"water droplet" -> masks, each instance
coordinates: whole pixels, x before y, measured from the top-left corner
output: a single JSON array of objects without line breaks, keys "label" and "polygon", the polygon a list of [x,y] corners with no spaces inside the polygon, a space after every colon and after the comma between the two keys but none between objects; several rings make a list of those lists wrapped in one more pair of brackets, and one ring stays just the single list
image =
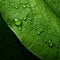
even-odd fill
[{"label": "water droplet", "polygon": [[23,8],[26,8],[28,6],[24,5],[23,4]]},{"label": "water droplet", "polygon": [[32,21],[31,17],[29,20]]},{"label": "water droplet", "polygon": [[28,18],[28,20],[32,21],[32,18]]},{"label": "water droplet", "polygon": [[40,32],[37,32],[38,35],[40,35]]},{"label": "water droplet", "polygon": [[20,25],[18,29],[20,32],[22,29],[22,27]]},{"label": "water droplet", "polygon": [[34,42],[32,45],[35,46]]},{"label": "water droplet", "polygon": [[47,40],[45,40],[45,43],[47,43]]},{"label": "water droplet", "polygon": [[28,8],[32,8],[31,7],[28,3],[27,6]]},{"label": "water droplet", "polygon": [[18,6],[15,6],[16,9],[18,9]]},{"label": "water droplet", "polygon": [[23,17],[24,21],[28,19],[25,17],[24,18]]},{"label": "water droplet", "polygon": [[49,40],[49,44],[50,43],[53,41]]},{"label": "water droplet", "polygon": [[39,29],[41,30],[37,31],[37,34],[40,35],[43,31],[43,29]]},{"label": "water droplet", "polygon": [[33,28],[36,30],[37,30],[37,27]]},{"label": "water droplet", "polygon": [[22,21],[18,19],[15,18],[14,21],[15,19],[15,24],[16,26],[20,26],[22,23]]},{"label": "water droplet", "polygon": [[2,2],[2,4],[5,4],[5,2]]},{"label": "water droplet", "polygon": [[51,44],[50,42],[49,47],[51,47],[52,49],[53,45],[52,42]]},{"label": "water droplet", "polygon": [[38,41],[40,39],[35,39]]}]

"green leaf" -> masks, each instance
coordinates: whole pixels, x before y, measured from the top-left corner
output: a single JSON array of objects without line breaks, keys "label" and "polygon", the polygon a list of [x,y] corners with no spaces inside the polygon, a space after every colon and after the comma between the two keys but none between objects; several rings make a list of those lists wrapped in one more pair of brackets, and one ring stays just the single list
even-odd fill
[{"label": "green leaf", "polygon": [[[53,1],[47,0],[11,0],[13,1],[9,0],[8,1],[6,0],[4,1],[2,0],[0,4],[1,8],[0,9],[2,15],[5,21],[10,28],[15,34],[25,47],[31,52],[35,55],[42,59],[43,60],[59,60],[60,58],[60,20],[59,16],[60,18],[59,12],[60,14],[60,8],[59,0],[55,1],[57,0],[51,0]],[[59,7],[57,7],[58,5]]]}]

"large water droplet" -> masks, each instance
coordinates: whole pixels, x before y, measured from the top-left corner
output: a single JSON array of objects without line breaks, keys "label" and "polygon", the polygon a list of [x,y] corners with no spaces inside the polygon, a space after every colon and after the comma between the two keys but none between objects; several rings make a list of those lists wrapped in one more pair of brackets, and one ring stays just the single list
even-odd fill
[{"label": "large water droplet", "polygon": [[20,26],[22,23],[22,21],[18,19],[14,18],[16,19],[14,19],[15,23],[16,26]]}]

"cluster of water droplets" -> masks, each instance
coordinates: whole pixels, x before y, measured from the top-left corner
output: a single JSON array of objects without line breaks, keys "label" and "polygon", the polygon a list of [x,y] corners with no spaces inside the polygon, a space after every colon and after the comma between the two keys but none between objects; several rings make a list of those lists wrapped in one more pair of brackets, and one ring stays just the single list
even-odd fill
[{"label": "cluster of water droplets", "polygon": [[45,44],[46,42],[51,49],[53,47],[53,43],[52,40],[48,39],[50,40],[46,40],[45,38]]},{"label": "cluster of water droplets", "polygon": [[36,26],[35,30],[37,30],[37,35],[40,35],[43,31],[44,33],[44,29],[43,28],[39,28],[39,30]]},{"label": "cluster of water droplets", "polygon": [[25,2],[22,6],[24,7],[22,8],[28,8],[26,7],[31,8],[30,4],[27,2]]}]

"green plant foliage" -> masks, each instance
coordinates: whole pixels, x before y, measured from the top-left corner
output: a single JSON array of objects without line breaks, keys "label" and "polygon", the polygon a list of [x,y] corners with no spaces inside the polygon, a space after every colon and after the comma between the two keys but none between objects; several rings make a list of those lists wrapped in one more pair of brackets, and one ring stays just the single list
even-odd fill
[{"label": "green plant foliage", "polygon": [[9,1],[5,0],[1,0],[0,5],[1,8],[0,9],[2,15],[5,21],[9,27],[15,34],[25,47],[31,52],[35,55],[43,60],[60,60],[60,1],[58,0],[7,0]]}]

